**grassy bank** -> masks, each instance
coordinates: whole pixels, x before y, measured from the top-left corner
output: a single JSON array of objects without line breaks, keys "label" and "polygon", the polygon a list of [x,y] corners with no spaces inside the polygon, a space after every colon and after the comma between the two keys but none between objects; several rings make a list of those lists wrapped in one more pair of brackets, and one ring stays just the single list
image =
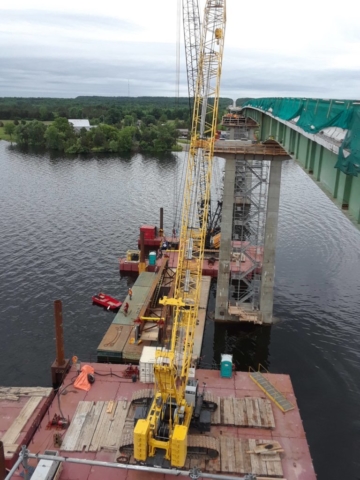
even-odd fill
[{"label": "grassy bank", "polygon": [[[0,127],[0,140],[3,140],[10,141],[10,136],[4,133],[4,127]],[[0,121],[4,126],[6,123],[10,123],[13,121],[11,120],[0,120]],[[50,125],[54,122],[52,121],[43,121],[42,123],[48,126],[49,125]],[[14,140],[14,134],[13,136],[13,142]]]},{"label": "grassy bank", "polygon": [[[10,141],[10,136],[4,133],[4,127],[0,127],[0,140],[5,140]],[[2,120],[2,122],[5,126],[6,123],[12,122],[8,120]]]}]

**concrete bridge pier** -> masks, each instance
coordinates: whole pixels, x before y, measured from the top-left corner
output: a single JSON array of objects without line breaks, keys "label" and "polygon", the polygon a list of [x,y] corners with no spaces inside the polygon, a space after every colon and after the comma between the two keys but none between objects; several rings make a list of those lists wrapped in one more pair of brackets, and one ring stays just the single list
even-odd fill
[{"label": "concrete bridge pier", "polygon": [[[278,223],[282,161],[285,159],[284,155],[278,157],[269,155],[255,156],[240,155],[227,153],[220,156],[226,159],[225,171],[221,229],[221,239],[219,257],[219,266],[216,297],[215,316],[215,321],[236,322],[252,322],[272,325],[273,321],[273,294],[275,271],[275,255]],[[255,278],[260,276],[256,274],[253,280],[259,282],[260,290],[258,297],[258,303],[238,302],[234,303],[234,299],[230,298],[231,290],[231,262],[233,250],[232,242],[234,238],[234,214],[236,171],[237,160],[247,160],[270,161],[270,170],[268,180],[268,188],[265,219],[266,223],[263,232],[262,243],[256,246],[263,247],[262,269],[260,282]],[[258,288],[255,283],[251,288]]]},{"label": "concrete bridge pier", "polygon": [[282,160],[278,159],[272,159],[270,167],[270,172],[266,218],[264,248],[260,298],[260,309],[262,316],[262,320],[264,324],[273,324],[273,293],[275,274],[275,256],[277,235],[279,211]]},{"label": "concrete bridge pier", "polygon": [[221,239],[219,257],[219,267],[217,283],[217,288],[215,314],[215,319],[225,321],[232,320],[228,312],[230,277],[231,246],[233,226],[233,212],[234,198],[235,176],[236,163],[235,156],[231,154],[231,158],[226,159],[225,170],[221,226]]}]

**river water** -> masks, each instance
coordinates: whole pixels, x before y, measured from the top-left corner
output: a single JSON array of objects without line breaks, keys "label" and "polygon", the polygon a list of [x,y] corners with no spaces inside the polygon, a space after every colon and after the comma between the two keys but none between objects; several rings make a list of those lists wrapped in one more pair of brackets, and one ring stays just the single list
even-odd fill
[{"label": "river water", "polygon": [[[101,288],[122,300],[134,279],[119,277],[117,259],[136,244],[141,223],[158,224],[159,206],[165,207],[165,227],[170,232],[176,208],[176,183],[183,161],[183,156],[157,158],[138,155],[131,158],[110,157],[74,158],[51,157],[47,154],[21,153],[2,140],[0,146],[0,316],[1,345],[0,352],[0,385],[21,386],[50,385],[50,365],[55,357],[53,301],[59,297],[63,302],[66,354],[88,361],[95,358],[96,348],[114,315],[91,305],[91,296]],[[293,160],[283,163],[279,226],[276,262],[275,315],[279,321],[272,328],[246,327],[240,329],[215,325],[211,319],[215,295],[215,284],[212,291],[203,350],[203,366],[218,364],[221,353],[233,353],[238,368],[246,370],[261,363],[274,373],[290,373],[319,480],[360,479],[360,415],[360,323],[360,233]]]}]

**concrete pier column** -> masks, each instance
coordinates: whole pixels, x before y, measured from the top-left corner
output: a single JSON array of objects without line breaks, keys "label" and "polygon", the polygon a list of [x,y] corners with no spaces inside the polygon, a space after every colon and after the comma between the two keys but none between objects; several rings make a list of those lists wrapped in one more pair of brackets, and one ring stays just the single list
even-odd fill
[{"label": "concrete pier column", "polygon": [[228,312],[229,283],[230,277],[230,264],[231,248],[233,221],[234,190],[235,186],[235,181],[236,161],[234,157],[233,159],[226,159],[224,185],[221,227],[221,238],[219,260],[219,268],[217,286],[215,317],[216,320],[225,320],[229,317]]},{"label": "concrete pier column", "polygon": [[273,324],[273,294],[275,271],[275,255],[277,235],[279,208],[282,160],[274,159],[271,161],[266,220],[265,230],[264,253],[261,284],[260,307],[264,324]]}]

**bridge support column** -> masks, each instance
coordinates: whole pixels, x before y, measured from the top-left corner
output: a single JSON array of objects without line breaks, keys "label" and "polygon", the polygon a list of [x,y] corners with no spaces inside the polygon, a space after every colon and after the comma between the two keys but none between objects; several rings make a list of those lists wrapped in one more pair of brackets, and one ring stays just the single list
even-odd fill
[{"label": "bridge support column", "polygon": [[282,160],[274,159],[271,161],[266,220],[265,232],[264,251],[261,286],[260,307],[264,324],[273,324],[273,294],[275,271],[275,255],[277,235],[279,208]]},{"label": "bridge support column", "polygon": [[234,197],[235,179],[236,163],[235,156],[231,159],[226,159],[224,185],[221,227],[221,244],[219,262],[219,267],[217,285],[215,316],[215,320],[226,320],[229,318],[228,309],[230,273],[231,251],[231,247],[233,223],[233,213]]}]

